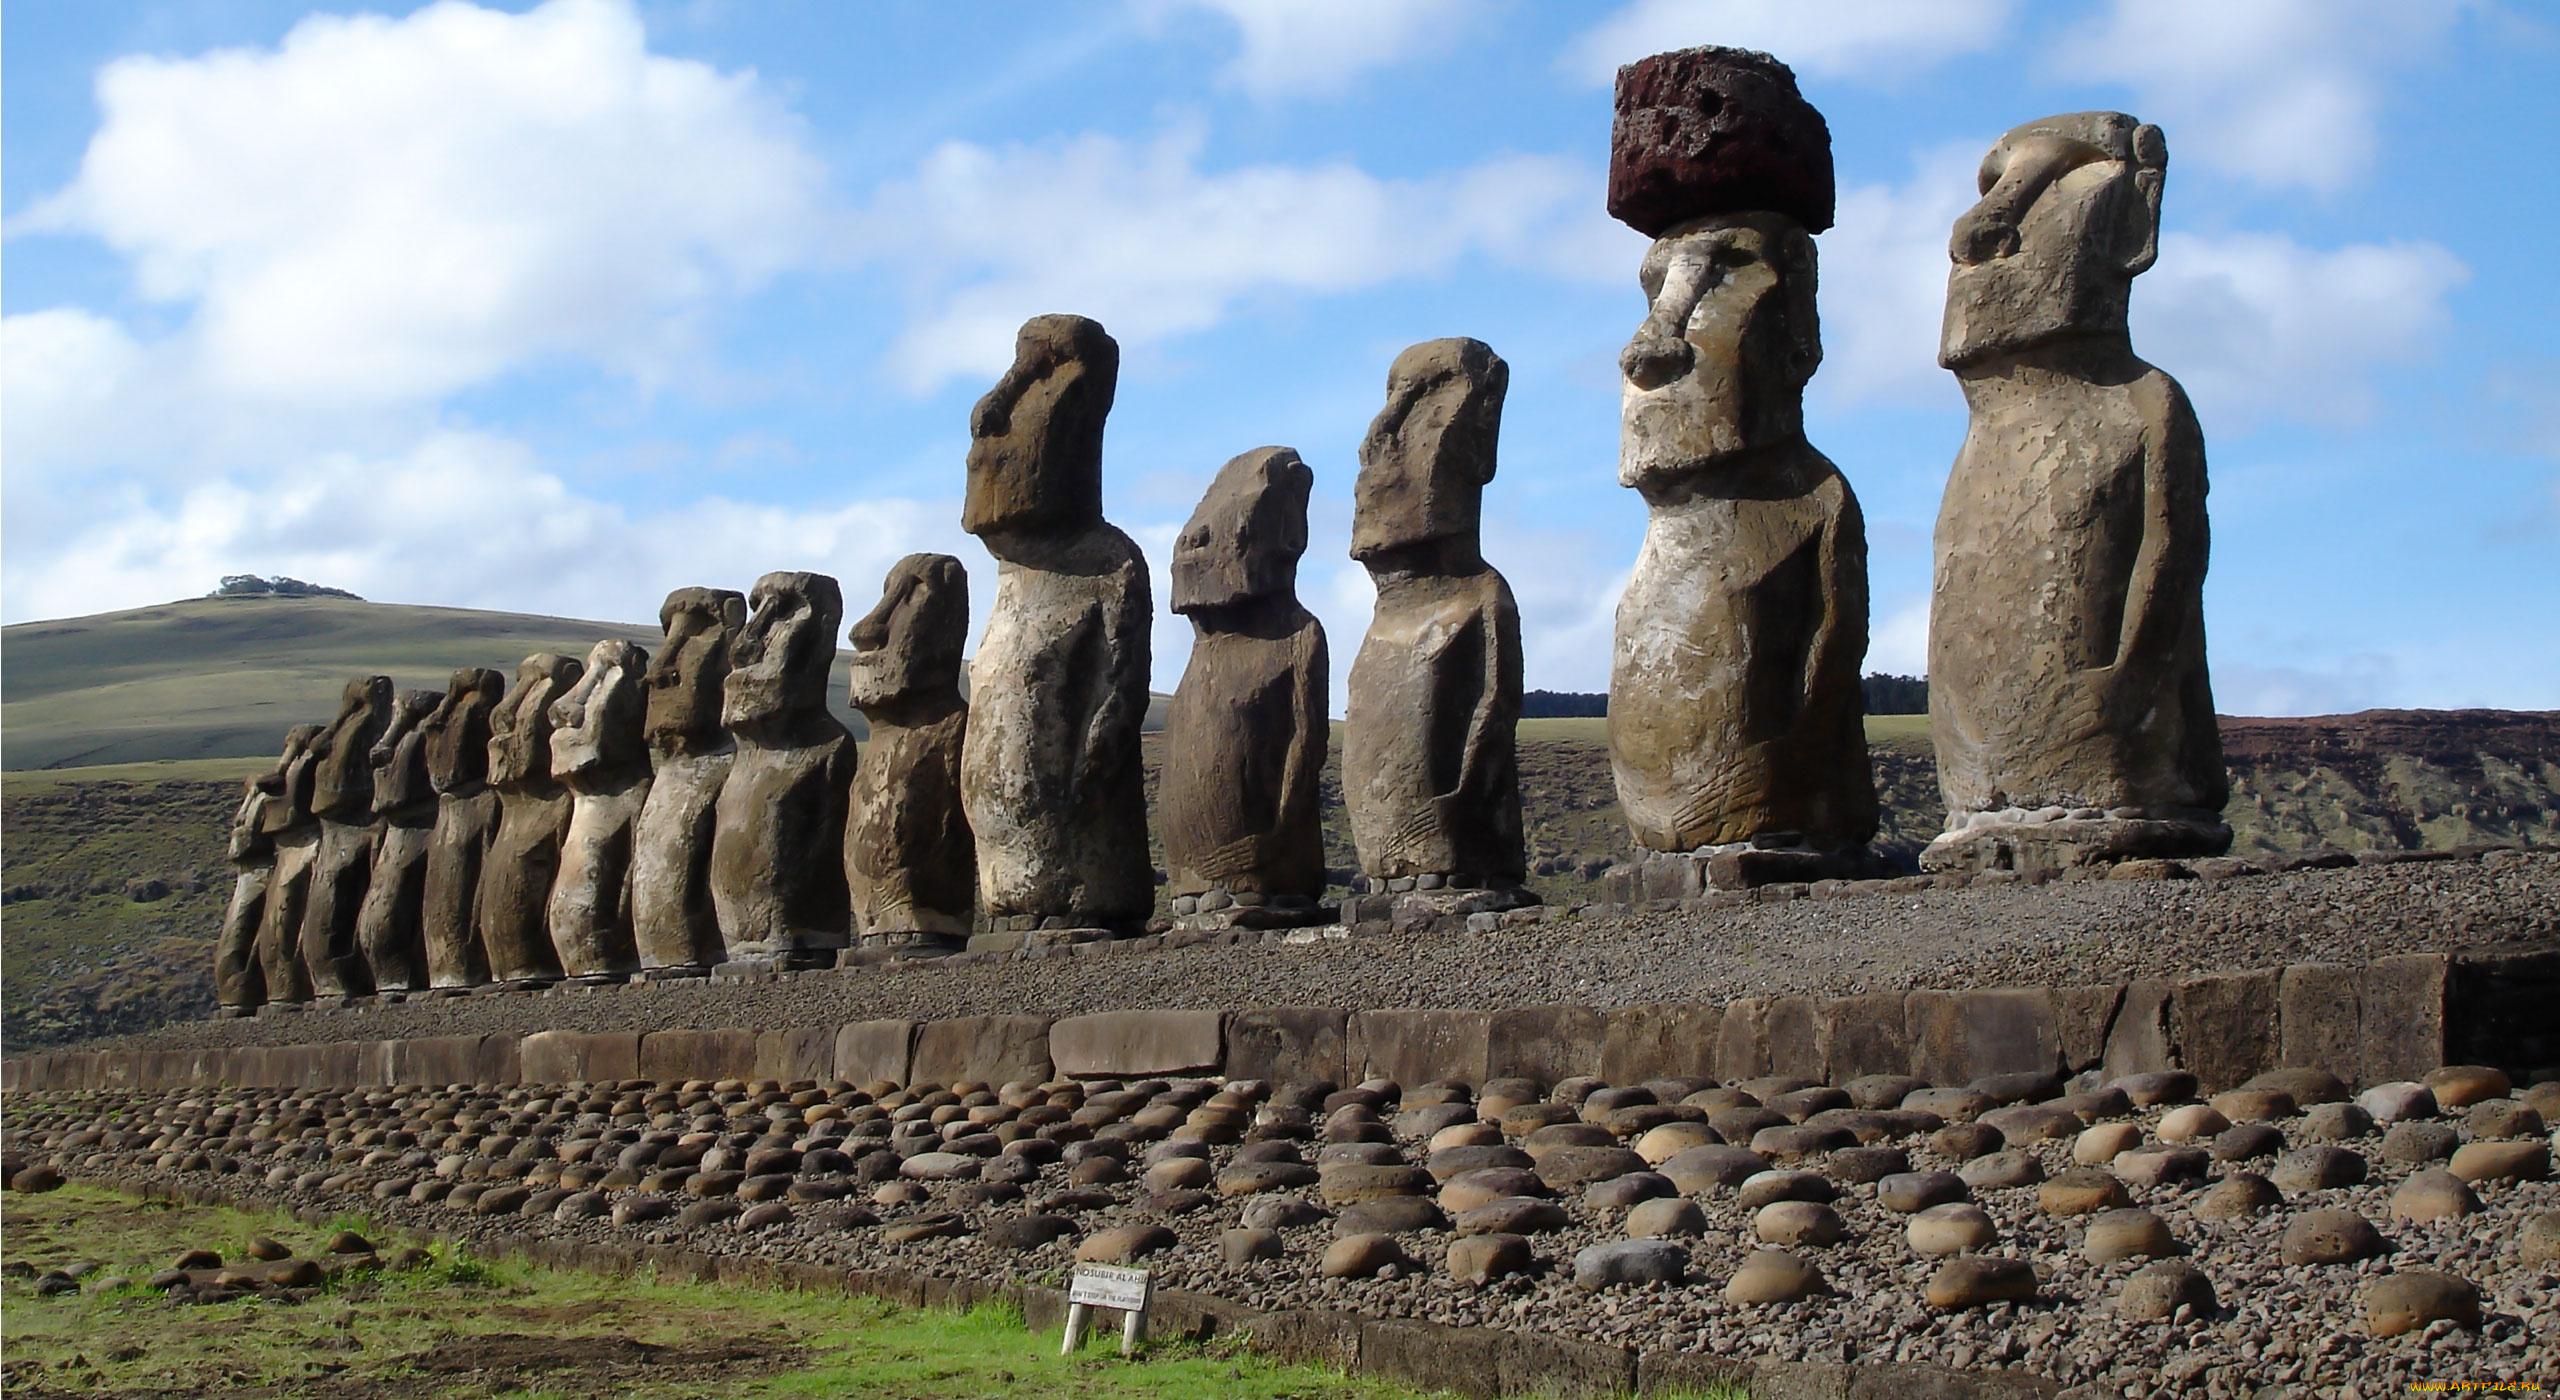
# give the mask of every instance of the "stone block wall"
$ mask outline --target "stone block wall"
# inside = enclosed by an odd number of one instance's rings
[[[676,1028],[615,1034],[557,1031],[204,1050],[86,1051],[7,1058],[0,1080],[8,1093],[219,1084],[332,1087],[378,1084],[506,1084],[637,1079],[935,1083],[1195,1075],[1349,1083],[1376,1076],[1408,1084],[1521,1076],[1547,1083],[1591,1073],[1617,1084],[1692,1074],[1737,1080],[1775,1072],[1837,1083],[1866,1074],[1905,1073],[1947,1084],[2005,1072],[2191,1070],[2210,1093],[2282,1065],[2320,1066],[2359,1084],[2414,1078],[2443,1063],[2487,1063],[2519,1073],[2560,1063],[2560,949],[2534,952],[2399,956],[2359,966],[2320,964],[2095,986],[1928,990],[1596,1008],[1576,1005],[1475,1009],[1265,1007],[1178,1011],[1128,1010],[1064,1018],[1004,1014],[916,1023],[895,1019],[767,1030]]]

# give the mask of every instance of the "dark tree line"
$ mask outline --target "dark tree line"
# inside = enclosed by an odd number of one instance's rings
[[[1927,679],[1877,673],[1864,677],[1863,686],[1866,713],[1873,715],[1912,715],[1928,713]],[[1523,695],[1522,718],[1578,718],[1605,717],[1608,712],[1607,694],[1532,690]]]

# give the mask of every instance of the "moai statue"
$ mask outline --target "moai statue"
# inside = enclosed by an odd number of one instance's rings
[[[971,665],[971,711],[962,758],[962,795],[977,847],[980,916],[990,934],[1025,934],[1043,928],[1059,939],[1135,933],[1154,907],[1154,881],[1147,840],[1140,734],[1149,698],[1152,607],[1146,561],[1133,541],[1102,518],[1102,436],[1116,388],[1118,346],[1097,321],[1053,314],[1030,319],[1019,331],[1014,364],[973,410],[962,528],[979,537],[1000,565],[988,628]]]
[[[1342,783],[1364,876],[1387,891],[1486,890],[1499,901],[1528,902],[1518,885],[1526,871],[1514,735],[1523,697],[1519,611],[1505,579],[1482,559],[1479,536],[1482,488],[1493,478],[1508,366],[1483,342],[1455,337],[1416,344],[1398,355],[1388,374],[1386,404],[1361,442],[1351,554],[1370,571],[1377,593],[1373,619],[1350,671]]]
[[[732,651],[747,621],[746,596],[733,590],[685,587],[668,594],[659,614],[666,641],[646,670],[645,736],[655,762],[653,777],[634,832],[630,887],[634,935],[644,978],[702,977],[726,957],[710,877],[717,800],[735,759],[735,743],[721,721],[724,683],[732,666]]]
[[[795,968],[832,966],[849,941],[850,912],[842,859],[846,790],[858,756],[852,737],[827,709],[826,694],[843,604],[837,580],[812,572],[774,572],[759,578],[750,594],[750,617],[732,650],[732,667],[723,684],[722,720],[736,740],[737,752],[717,803],[709,882],[729,958]]]
[[[901,559],[888,573],[879,604],[852,629],[851,701],[867,718],[870,733],[849,794],[843,852],[858,941],[864,949],[924,951],[964,945],[976,894],[976,850],[961,799],[961,760],[969,711],[958,684],[969,615],[966,572],[960,560],[946,555],[914,554]]]
[[[423,927],[428,862],[440,805],[428,771],[426,721],[436,713],[443,697],[432,691],[412,690],[399,693],[387,728],[370,753],[373,799],[378,835],[372,871],[358,919],[357,937],[379,994],[406,994],[428,986]]]
[[[568,979],[591,984],[626,981],[640,968],[631,921],[629,881],[635,829],[652,782],[645,732],[647,651],[628,641],[608,639],[595,644],[577,684],[551,706],[551,773],[572,791],[572,810],[548,907],[549,938]]]
[[[285,773],[300,749],[290,736],[285,750],[271,770],[246,780],[230,831],[227,856],[236,869],[235,888],[217,941],[215,975],[217,1000],[223,1019],[249,1015],[266,1000],[265,979],[257,944],[275,868],[276,851],[272,833],[266,829],[269,814],[281,799]]]
[[[311,978],[303,957],[301,935],[322,831],[310,807],[318,756],[313,749],[325,726],[300,724],[289,731],[276,769],[258,781],[269,798],[259,826],[275,856],[256,940],[256,953],[269,1003],[298,1004],[311,1000]]]
[[[482,866],[476,917],[491,979],[523,989],[556,983],[562,972],[548,932],[548,908],[574,803],[570,791],[552,775],[552,705],[581,679],[582,663],[565,655],[545,652],[526,657],[518,666],[514,683],[491,716],[487,782],[498,794],[499,820]]]
[[[1937,519],[1930,641],[1931,723],[1948,828],[1922,855],[1925,869],[2060,869],[2137,858],[2220,854],[2232,839],[2220,816],[2228,793],[2207,669],[2201,592],[2208,556],[2206,459],[2199,424],[2179,384],[2132,353],[2126,324],[2130,282],[2156,259],[2166,148],[2159,130],[2116,112],[2057,115],[2007,132],[1982,163],[1980,201],[1956,222],[1940,360],[1959,377],[1971,416]]]
[[[488,983],[490,974],[478,931],[479,892],[486,854],[499,824],[499,798],[487,781],[491,722],[506,688],[504,674],[485,667],[454,671],[439,707],[422,725],[430,783],[437,795],[438,809],[429,847],[422,918],[429,987],[449,994]]]
[[[1641,492],[1649,511],[1645,539],[1618,609],[1608,712],[1611,760],[1621,807],[1640,848],[1688,855],[1664,864],[1681,891],[1890,873],[1866,848],[1879,819],[1865,739],[1860,671],[1869,636],[1864,520],[1847,480],[1805,437],[1802,394],[1820,359],[1814,236],[1833,222],[1833,181],[1828,128],[1781,62],[1751,51],[1705,47],[1657,55],[1620,69],[1611,186],[1612,212],[1655,239],[1640,268],[1649,313],[1622,354],[1621,485]]]
[[[1161,826],[1175,915],[1210,925],[1268,927],[1326,920],[1316,903],[1325,890],[1319,790],[1329,744],[1327,646],[1322,624],[1300,604],[1295,591],[1297,566],[1308,541],[1307,508],[1313,474],[1293,449],[1265,446],[1226,463],[1177,539],[1172,564],[1172,607],[1194,625],[1194,647],[1166,715],[1166,754],[1161,782]]]
[[[315,756],[311,806],[321,830],[300,937],[314,996],[341,999],[370,994],[374,988],[358,937],[359,917],[370,877],[376,842],[372,781],[372,750],[389,723],[395,692],[390,676],[374,675],[348,681],[337,718],[312,745]]]

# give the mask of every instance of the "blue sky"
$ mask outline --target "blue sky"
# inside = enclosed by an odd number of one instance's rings
[[[1764,47],[1790,62],[1834,130],[1841,220],[1821,241],[1826,361],[1810,392],[1809,434],[1855,483],[1870,522],[1874,669],[1921,668],[1932,520],[1964,423],[1961,396],[1933,359],[1948,236],[1984,148],[2007,126],[2059,111],[2116,107],[2163,126],[2171,149],[2163,255],[2135,288],[2135,349],[2185,383],[2205,421],[2214,487],[2208,618],[2218,699],[2226,713],[2321,713],[2375,706],[2560,705],[2560,287],[2549,230],[2560,220],[2560,26],[2538,5],[2412,0],[2141,0],[2088,4],[1875,0],[1114,0],[1042,5],[629,2],[351,7],[22,1],[0,23],[0,215],[5,221],[0,612],[18,622],[200,594],[225,572],[287,573],[389,600],[646,620],[667,589],[810,567],[839,575],[857,616],[898,554],[938,548],[968,561],[982,618],[994,566],[956,526],[968,407],[1002,369],[1021,318],[1071,310],[1102,319],[1125,350],[1106,458],[1108,508],[1158,564],[1218,465],[1266,442],[1296,446],[1318,473],[1312,545],[1300,580],[1345,669],[1369,609],[1366,577],[1345,558],[1356,447],[1398,348],[1444,334],[1486,339],[1513,367],[1486,549],[1522,599],[1532,687],[1593,690],[1606,683],[1611,609],[1643,528],[1638,498],[1614,485],[1618,351],[1641,318],[1640,240],[1602,210],[1613,65],[1660,49],[1710,41]],[[1189,627],[1168,614],[1155,633],[1159,687],[1179,677]]]

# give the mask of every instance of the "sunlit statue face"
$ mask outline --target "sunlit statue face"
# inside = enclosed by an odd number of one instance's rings
[[[1814,240],[1787,215],[1757,213],[1708,217],[1674,229],[1652,245],[1640,272],[1651,312],[1623,353],[1621,484],[1644,489],[1745,452],[1802,436],[1802,390],[1820,361]]]
[[[852,628],[851,700],[857,707],[886,704],[910,695],[956,693],[968,621],[967,581],[964,565],[952,556],[920,553],[903,557],[888,573],[878,605]]]
[[[1956,221],[1950,242],[1951,269],[1940,356],[1942,366],[1957,369],[1995,356],[2081,336],[2121,337],[2125,333],[2130,281],[2156,259],[2166,148],[2158,128],[2140,124],[2122,113],[2070,114],[2027,124],[2005,134],[1984,158],[1979,174],[1980,201]]]
[[[750,617],[733,651],[733,666],[724,682],[723,722],[732,728],[778,721],[793,715],[822,712],[842,609],[841,589],[832,577],[806,572],[774,572],[759,579],[749,595]]]

